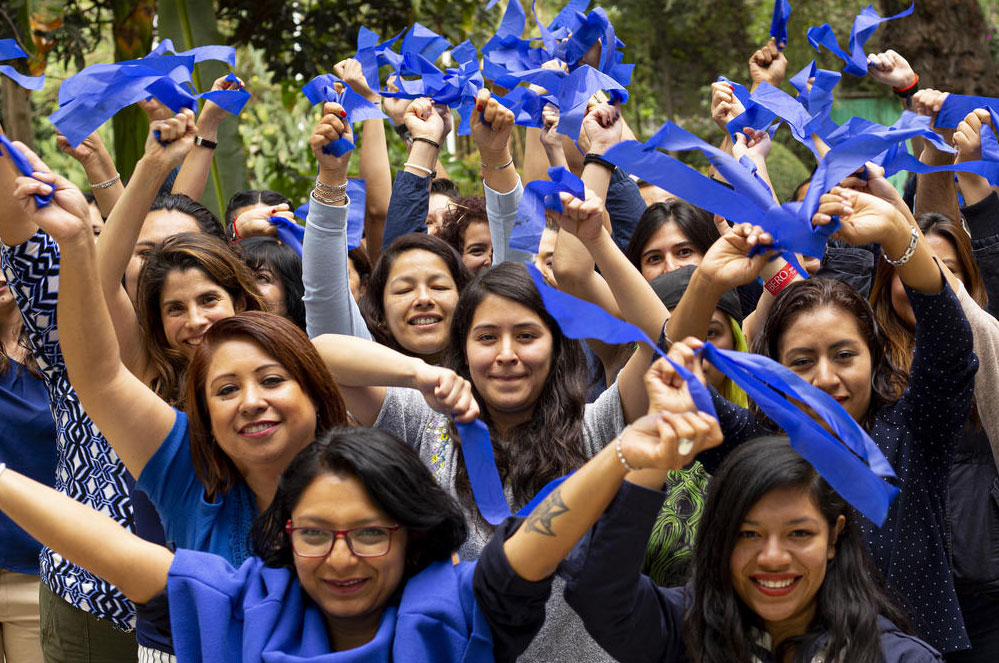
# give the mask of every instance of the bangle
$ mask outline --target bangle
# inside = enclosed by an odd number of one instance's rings
[[[217,142],[206,139],[200,136],[195,136],[194,141],[194,145],[204,147],[208,149],[215,150],[219,144]]]
[[[606,160],[602,155],[595,153],[587,153],[584,157],[584,165],[592,163],[597,164],[611,171],[615,170],[616,166],[612,163]]]
[[[786,264],[778,272],[765,283],[765,288],[771,295],[775,297],[788,285],[793,281],[794,277],[799,275],[796,269],[790,264]]]
[[[404,168],[411,168],[423,171],[425,172],[427,176],[433,175],[435,172],[435,170],[422,166],[408,162],[404,163]]]
[[[904,265],[912,258],[915,252],[919,237],[919,231],[914,225],[911,229],[910,241],[908,246],[903,254],[898,259],[894,260],[889,258],[886,253],[883,254],[886,261],[891,265],[896,268]]]
[[[234,237],[233,242],[240,241],[238,240],[244,239],[240,235],[238,231],[238,221],[239,215],[233,221],[232,227],[233,231],[233,235]]]
[[[915,79],[913,83],[903,88],[892,88],[895,93],[901,96],[909,96],[915,92],[918,88],[919,78],[918,74],[914,73]]]
[[[621,438],[627,431],[630,426],[628,426],[619,434],[615,440],[615,448],[618,459],[625,468],[630,472],[634,472],[640,470],[630,465],[624,455],[621,444]]]
[[[315,184],[315,189],[319,190],[322,194],[337,195],[345,194],[347,187],[347,183],[340,185],[329,185],[319,181],[317,177]]]
[[[504,169],[513,164],[515,159],[511,156],[509,160],[502,165],[492,168],[497,171]],[[488,169],[490,168],[485,162],[481,162],[481,169]]]
[[[415,137],[412,137],[411,140],[416,143],[417,141],[426,143],[433,146],[435,149],[440,150],[441,145],[437,142],[431,139],[419,136]]]
[[[117,172],[115,176],[105,181],[97,183],[89,183],[91,190],[98,190],[107,189],[120,180],[120,174]]]
[[[318,189],[313,189],[311,195],[313,199],[320,203],[327,205],[332,205],[347,200],[347,197],[346,193],[342,193],[333,197],[328,197]]]

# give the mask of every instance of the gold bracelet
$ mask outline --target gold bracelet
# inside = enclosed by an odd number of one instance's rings
[[[108,188],[120,180],[120,174],[117,172],[115,176],[105,181],[97,183],[89,183],[90,188],[93,190],[100,190]]]

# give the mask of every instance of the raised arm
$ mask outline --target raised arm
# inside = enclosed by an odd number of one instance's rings
[[[11,469],[4,470],[0,462],[0,510],[36,539],[70,561],[98,575],[117,587],[131,600],[139,604],[147,602],[166,588],[168,572],[173,560],[173,553],[166,548],[144,540],[126,530],[111,518]]]
[[[313,343],[329,369],[343,397],[349,411],[360,424],[370,426],[374,424],[383,405],[386,387],[401,387],[419,389],[430,407],[439,412],[453,416],[458,421],[468,422],[478,417],[479,409],[472,394],[471,384],[449,369],[433,366],[418,358],[405,355],[373,341],[347,336],[327,334],[313,339]]]
[[[384,119],[371,119],[362,122],[359,164],[359,176],[365,181],[366,193],[364,232],[366,239],[366,249],[373,265],[380,255],[384,231],[392,189],[391,172],[384,123]],[[364,76],[359,62],[354,59],[348,59],[334,65],[334,72],[340,77],[358,94],[377,106],[381,103],[381,97],[377,92],[370,89]]]
[[[24,214],[13,196],[15,181],[19,173],[7,151],[3,149],[0,158],[0,242],[8,246],[16,246],[22,244],[32,237],[37,231],[38,227],[29,216]],[[2,126],[0,126],[0,133],[2,133]]]
[[[87,203],[78,189],[66,179],[53,173],[35,154],[22,147],[42,181],[26,177],[17,178],[14,194],[23,214],[58,242],[61,254],[58,309],[60,341],[70,380],[85,410],[113,447],[133,476],[139,476],[146,463],[172,428],[175,418],[175,411],[151,391],[123,365],[106,303],[102,294]],[[36,193],[46,193],[54,189],[56,193],[48,206],[37,208],[32,196]]]
[[[698,452],[722,443],[722,435],[717,420],[705,414],[690,410],[690,400],[685,384],[665,361],[660,358],[644,375],[650,413],[638,419],[615,440],[565,481],[531,512],[516,533],[505,542],[504,549],[512,570],[526,580],[539,580],[552,574],[574,545],[601,515],[626,478],[642,484],[661,484],[662,472],[681,468],[690,463]],[[638,470],[653,470],[644,474]]]
[[[948,171],[918,174],[914,212],[917,217],[927,212],[935,212],[940,213],[955,221],[961,219],[953,172]],[[936,116],[949,94],[927,88],[914,93],[911,104],[913,109],[920,114],[931,117],[934,124]],[[938,150],[930,141],[922,140],[923,148],[919,155],[919,161],[932,166],[947,165],[954,163],[955,154]],[[953,129],[936,129],[947,142],[952,143]]]
[[[977,109],[967,115],[958,126],[953,135],[954,144],[958,151],[955,162],[962,163],[981,160],[981,134],[983,124],[993,129],[990,113],[985,109]],[[991,194],[993,190],[986,179],[974,173],[957,172],[957,176],[966,207],[979,203]],[[972,228],[972,236],[976,235]]]
[[[124,190],[123,185],[112,158],[99,135],[95,131],[74,148],[64,136],[57,134],[57,145],[59,149],[79,162],[86,172],[91,189],[101,213],[105,219],[109,216]]]
[[[210,174],[216,147],[202,143],[193,147],[187,154],[174,182],[171,193],[184,194],[196,201],[200,201]],[[197,120],[197,137],[212,144],[217,143],[219,126],[228,113],[212,101],[206,100]],[[223,76],[213,81],[212,91],[235,89],[243,82],[229,81]]]
[[[342,137],[352,138],[351,128],[342,107],[335,103],[325,103],[323,113],[309,141],[310,145],[319,165],[316,187],[310,197],[310,205],[303,247],[303,280],[308,334],[312,337],[325,333],[334,333],[358,335],[368,338],[367,329],[349,289],[349,275],[346,230],[349,205],[346,196],[346,177],[351,151],[338,157],[323,151],[326,146]]]
[[[103,293],[114,324],[120,355],[126,366],[141,379],[145,377],[148,361],[141,328],[133,305],[121,282],[147,214],[164,179],[191,149],[196,130],[193,113],[187,109],[168,119],[152,121],[147,138],[144,155],[138,162],[128,185],[116,204],[97,243],[97,261],[100,277],[99,291]]]

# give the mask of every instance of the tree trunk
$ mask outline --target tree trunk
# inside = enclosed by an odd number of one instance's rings
[[[21,141],[31,149],[34,150],[31,106],[29,96],[29,91],[22,88],[5,76],[0,76],[0,101],[2,101],[2,108],[0,112],[3,118],[4,130],[10,139]]]
[[[986,39],[986,22],[978,0],[918,0],[911,16],[884,24],[879,31],[883,50],[894,49],[906,58],[920,77],[920,88],[933,88],[967,95],[994,96],[999,85],[999,69],[990,55]],[[909,7],[910,0],[881,0],[882,15],[893,15]]]
[[[113,0],[113,33],[115,44],[115,61],[120,61],[141,58],[151,49],[155,0]],[[148,120],[141,109],[134,105],[122,110],[112,118],[115,164],[123,180],[127,180],[131,175],[138,160],[143,155],[146,135],[148,131]]]

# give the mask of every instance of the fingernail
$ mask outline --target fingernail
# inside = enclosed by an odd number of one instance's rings
[[[341,117],[347,118],[347,114],[345,110],[341,110],[340,113]]]
[[[480,103],[478,105],[477,103],[476,109],[477,111],[481,111],[484,109],[484,105]]]

